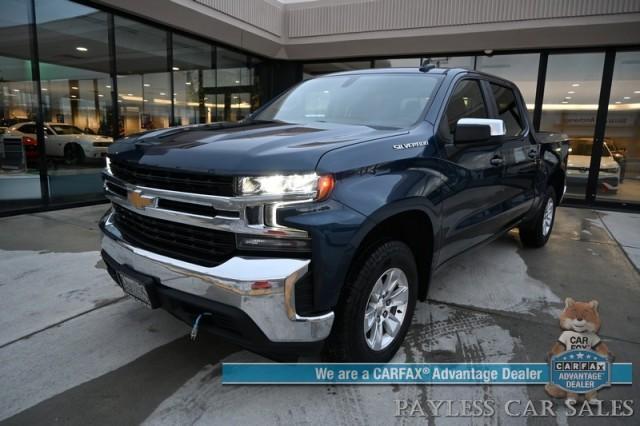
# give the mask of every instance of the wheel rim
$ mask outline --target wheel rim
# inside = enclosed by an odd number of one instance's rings
[[[385,349],[395,340],[405,320],[409,293],[408,280],[405,273],[400,268],[392,268],[385,271],[377,280],[368,299],[364,316],[364,333],[367,344],[372,350],[379,351]]]
[[[543,224],[542,228],[543,236],[547,236],[551,229],[553,221],[554,209],[554,203],[551,197],[547,201],[544,212],[543,220]]]

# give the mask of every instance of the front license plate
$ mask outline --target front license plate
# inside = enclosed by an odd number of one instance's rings
[[[135,279],[125,274],[120,273],[119,276],[120,283],[124,291],[131,296],[142,303],[149,308],[152,308],[152,305],[150,297],[145,285],[144,285]]]

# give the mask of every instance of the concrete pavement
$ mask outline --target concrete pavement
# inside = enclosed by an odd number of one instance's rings
[[[150,311],[128,298],[111,282],[99,257],[97,220],[107,206],[98,206],[0,219],[0,420],[4,424],[240,424],[358,424],[425,423],[425,419],[399,419],[394,416],[394,399],[453,399],[538,400],[547,398],[541,386],[222,386],[220,382],[220,361],[246,361],[266,359],[203,333],[194,344],[187,339],[189,328],[161,310]],[[408,338],[394,360],[398,362],[541,362],[560,333],[557,318],[566,296],[582,300],[599,299],[603,325],[600,335],[621,362],[635,361],[640,354],[640,276],[631,261],[640,245],[640,216],[561,207],[550,243],[541,250],[522,249],[514,232],[445,266],[433,279],[427,303],[419,303]],[[428,424],[469,424],[470,420],[485,424],[602,424],[599,419],[567,418],[560,409],[556,418],[507,417],[501,410],[491,419],[428,417]],[[616,386],[602,392],[601,399],[640,399],[640,377],[636,368],[633,386]],[[607,424],[633,424],[633,419],[607,419]]]

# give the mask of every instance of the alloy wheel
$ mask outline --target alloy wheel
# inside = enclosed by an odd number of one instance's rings
[[[375,351],[381,351],[390,345],[395,339],[405,319],[408,305],[409,286],[406,274],[400,268],[390,268],[381,275],[376,282],[369,296],[364,315],[364,332],[367,345]]]

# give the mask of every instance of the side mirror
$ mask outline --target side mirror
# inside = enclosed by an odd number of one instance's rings
[[[471,118],[461,118],[456,124],[454,135],[454,143],[457,144],[484,143],[490,142],[493,137],[505,136],[506,132],[504,121],[499,119]]]

